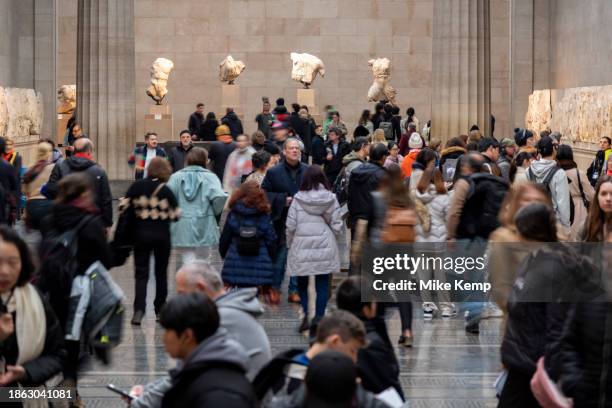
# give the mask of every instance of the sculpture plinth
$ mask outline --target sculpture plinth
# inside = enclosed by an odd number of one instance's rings
[[[56,144],[63,144],[64,142],[64,138],[66,130],[67,124],[72,114],[57,114],[57,125],[56,140]]]
[[[222,92],[221,107],[226,108],[230,107],[237,111],[240,106],[240,85],[232,84],[222,84]]]
[[[297,102],[300,106],[304,105],[308,107],[309,114],[310,114],[317,124],[320,124],[320,115],[319,110],[317,105],[316,90],[309,88],[307,89],[297,89]]]
[[[173,120],[173,116],[168,105],[154,105],[149,107],[149,113],[145,115],[144,125],[145,127],[145,132],[155,132],[158,136],[158,141],[161,143],[179,139],[174,137]]]

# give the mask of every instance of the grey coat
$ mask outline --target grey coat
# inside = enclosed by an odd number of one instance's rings
[[[289,248],[287,264],[287,272],[289,276],[306,276],[339,272],[340,268],[339,252],[336,239],[336,235],[342,231],[343,227],[339,205],[334,194],[324,188],[320,185],[318,190],[301,191],[296,194],[289,210],[286,225],[287,244]]]

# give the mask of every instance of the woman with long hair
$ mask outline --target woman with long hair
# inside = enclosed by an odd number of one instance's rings
[[[417,242],[444,243],[447,239],[447,233],[446,220],[450,199],[440,170],[436,167],[428,166],[423,172],[416,186],[415,197],[418,202],[422,203],[428,213],[429,221],[427,227],[422,223],[417,228]],[[443,318],[449,318],[455,314],[455,305],[451,302],[447,291],[436,291],[438,304],[434,303],[432,294],[428,291],[422,291],[422,297],[424,298],[423,311],[425,318],[432,318],[437,309]],[[446,278],[444,271],[433,269],[423,269],[422,281],[433,279],[445,282]],[[432,257],[440,250],[433,244],[428,246],[433,252]]]
[[[591,204],[586,222],[585,227],[579,235],[582,241],[591,242],[612,242],[612,175],[601,176],[595,188],[595,193]]]
[[[199,129],[197,137],[199,141],[216,141],[215,131],[219,125],[219,123],[214,112],[209,112],[206,117],[202,125]]]
[[[416,239],[416,229],[418,222],[414,201],[412,199],[408,188],[404,182],[400,168],[392,165],[388,170],[380,185],[379,190],[372,193],[374,213],[374,219],[370,234],[370,241],[374,247],[391,243],[413,243]],[[394,304],[399,308],[401,324],[401,334],[397,343],[405,347],[412,347],[413,343],[412,326],[412,302],[398,302]],[[380,304],[379,309],[380,315],[384,316],[385,304]]]
[[[274,277],[273,260],[275,256],[275,248],[276,236],[270,216],[271,208],[265,193],[256,181],[246,181],[233,193],[228,202],[229,213],[227,217],[219,243],[219,252],[223,260],[222,278],[226,285],[234,287],[260,287],[265,298],[268,303],[277,303],[278,299],[270,297],[272,293],[269,289]]]
[[[593,199],[594,194],[594,190],[589,182],[586,174],[580,170],[574,160],[572,147],[566,145],[559,145],[556,158],[558,164],[565,172],[568,178],[570,195],[570,221],[571,225],[569,239],[576,240],[580,230],[583,226],[588,214],[588,208]]]
[[[340,272],[340,260],[337,242],[337,237],[343,230],[343,224],[336,196],[330,191],[331,187],[330,183],[321,169],[315,165],[306,169],[298,192],[294,197],[290,206],[286,223],[287,245],[289,249],[287,261],[287,275],[296,276],[304,317],[299,329],[300,333],[311,328],[311,333],[315,333],[318,322],[324,314],[329,296],[330,274]],[[310,276],[315,276],[316,300],[316,308],[313,321],[309,323],[308,296],[308,282]]]

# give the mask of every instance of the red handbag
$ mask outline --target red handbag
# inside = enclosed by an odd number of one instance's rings
[[[546,371],[544,364],[544,358],[542,357],[538,360],[536,371],[531,380],[530,385],[535,398],[542,407],[547,408],[573,408],[573,403],[572,399],[566,397],[555,383],[551,380]]]

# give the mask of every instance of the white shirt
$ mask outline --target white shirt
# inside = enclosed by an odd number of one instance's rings
[[[155,157],[156,157],[156,149],[153,149],[147,148],[147,150],[145,162],[145,167],[144,171],[143,178],[146,178],[148,175],[148,167],[150,163],[151,160]]]

